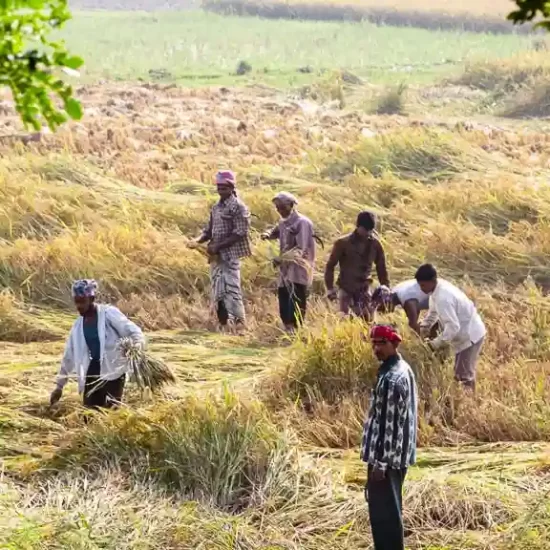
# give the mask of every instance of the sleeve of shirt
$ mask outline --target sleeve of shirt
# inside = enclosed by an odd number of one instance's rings
[[[271,229],[267,234],[267,239],[270,240],[275,240],[279,238],[280,236],[280,230],[279,225],[277,225]]]
[[[109,322],[120,337],[128,337],[132,339],[134,343],[142,347],[145,347],[145,338],[141,329],[124,315],[118,308],[113,306],[108,308],[106,315],[108,318]]]
[[[421,328],[430,329],[435,325],[438,320],[438,314],[435,308],[434,301],[432,296],[430,296],[429,301],[429,310],[422,320],[419,324]]]
[[[235,211],[233,222],[233,234],[241,237],[245,237],[248,235],[250,227],[250,213],[247,207],[243,204],[239,204]]]
[[[204,228],[202,233],[201,238],[207,240],[211,240],[212,238],[212,227],[213,223],[212,218],[212,213],[211,213],[207,224]]]
[[[456,311],[455,304],[449,300],[444,300],[438,306],[439,320],[443,327],[443,332],[432,341],[432,345],[437,348],[440,347],[453,340],[460,330],[460,323]]]
[[[334,272],[336,267],[340,260],[341,254],[341,246],[339,241],[336,241],[334,245],[326,265],[324,277],[327,290],[332,290],[334,287]]]
[[[402,463],[402,454],[404,449],[403,440],[405,423],[407,419],[407,412],[409,396],[405,386],[400,382],[387,381],[386,390],[386,402],[385,414],[380,420],[381,431],[379,437],[384,438],[376,444],[377,449],[375,465],[376,468],[384,471],[393,465]]]
[[[65,386],[68,380],[70,374],[74,371],[75,367],[75,363],[73,343],[73,332],[71,329],[71,332],[66,343],[65,348],[56,382],[57,387],[61,389]]]
[[[299,225],[298,231],[296,237],[296,241],[297,247],[304,255],[306,252],[310,245],[311,241],[313,237],[313,228],[312,224],[304,220],[302,220]]]
[[[389,276],[386,263],[385,253],[382,244],[377,239],[376,243],[377,245],[377,252],[375,260],[377,275],[380,285],[390,286]]]

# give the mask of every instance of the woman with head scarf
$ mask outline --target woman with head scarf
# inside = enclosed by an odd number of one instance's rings
[[[285,328],[288,333],[293,333],[303,321],[306,313],[308,292],[313,280],[313,271],[315,259],[315,248],[314,226],[310,219],[296,211],[298,200],[289,192],[280,192],[274,197],[273,202],[281,218],[277,226],[261,236],[265,240],[272,240],[279,239],[280,247],[280,257],[273,262],[279,267],[278,293],[280,316]]]
[[[201,235],[196,241],[197,244],[208,242],[208,251],[210,258],[211,295],[213,305],[216,311],[220,326],[223,330],[229,323],[242,326],[245,322],[245,314],[241,282],[241,260],[251,255],[251,250],[249,234],[250,228],[250,213],[247,207],[237,195],[236,190],[236,178],[234,173],[228,170],[224,170],[217,173],[215,178],[217,189],[220,199],[213,207],[208,224]]]
[[[142,331],[114,306],[95,303],[98,286],[94,279],[84,279],[73,282],[72,292],[75,305],[80,316],[75,322],[69,335],[57,380],[56,387],[52,393],[50,401],[52,405],[59,401],[70,374],[76,373],[79,391],[83,396],[83,404],[89,408],[110,407],[121,402],[125,383],[126,368],[117,343],[123,337],[130,337],[136,344],[144,346],[145,342]]]

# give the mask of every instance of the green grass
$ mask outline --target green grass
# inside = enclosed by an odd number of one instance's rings
[[[245,83],[259,81],[281,86],[296,86],[310,81],[323,69],[345,68],[376,80],[387,81],[402,80],[404,74],[414,82],[450,72],[469,58],[498,58],[512,55],[528,46],[530,39],[523,37],[386,27],[363,23],[284,21],[284,35],[281,31],[281,22],[254,18],[226,17],[208,13],[190,11],[169,13],[117,12],[77,12],[63,33],[71,49],[86,59],[85,73],[88,79],[150,79],[149,70],[164,70],[168,72],[167,78],[187,85]],[[233,76],[241,59],[252,65],[252,72],[242,77]],[[313,69],[313,74],[302,74],[296,71],[306,65]]]

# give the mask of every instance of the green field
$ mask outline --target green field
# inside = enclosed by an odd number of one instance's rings
[[[312,76],[299,73],[298,68],[310,67],[314,72],[344,68],[378,82],[401,80],[421,81],[459,70],[466,60],[506,57],[529,47],[532,38],[510,35],[498,35],[386,27],[365,23],[278,21],[250,18],[226,17],[195,11],[179,12],[77,12],[64,33],[70,47],[86,59],[86,77],[93,81],[103,78],[121,80],[150,79],[149,71],[168,70],[167,78],[185,85],[196,84],[244,83],[258,81],[285,87],[311,80]],[[240,60],[247,61],[252,66],[253,72],[243,78],[232,77]]]

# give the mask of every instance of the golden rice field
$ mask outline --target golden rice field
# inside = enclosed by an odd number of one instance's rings
[[[289,91],[254,82],[246,86],[179,87],[169,82],[107,82],[81,85],[77,92],[85,107],[85,117],[54,134],[28,134],[21,129],[7,95],[0,107],[0,549],[59,549],[356,550],[373,548],[362,488],[366,475],[357,448],[376,365],[360,322],[340,322],[323,295],[322,270],[333,239],[352,228],[357,212],[366,208],[376,211],[393,283],[411,277],[419,263],[430,261],[474,298],[490,332],[479,369],[477,396],[464,395],[453,383],[450,361],[437,358],[407,330],[400,312],[390,318],[404,329],[403,353],[417,372],[420,395],[419,463],[408,474],[404,505],[409,550],[544,550],[550,535],[550,422],[550,304],[548,300],[550,251],[550,165],[546,94],[547,55],[533,52],[502,61],[471,62],[447,80],[407,86],[372,84],[341,68],[323,72]],[[103,300],[114,302],[147,331],[151,352],[171,365],[178,382],[163,394],[144,399],[135,387],[128,390],[127,406],[118,412],[86,418],[73,385],[53,410],[47,404],[66,334],[74,317],[69,292],[72,279],[85,276],[99,279]],[[203,254],[187,245],[200,230],[215,199],[211,175],[222,166],[237,171],[239,191],[252,211],[254,254],[242,267],[249,326],[243,337],[216,334],[208,303],[208,268]],[[300,338],[290,343],[280,332],[275,297],[274,245],[260,241],[259,234],[278,220],[270,199],[280,189],[293,192],[326,244],[319,252],[307,326]]]

